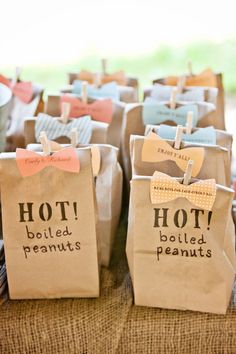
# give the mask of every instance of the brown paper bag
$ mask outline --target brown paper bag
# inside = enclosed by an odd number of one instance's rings
[[[120,217],[122,196],[122,183],[123,175],[118,159],[118,149],[109,145],[90,145],[90,147],[97,147],[100,153],[99,160],[99,167],[97,167],[97,163],[93,164],[93,149],[92,152],[92,166],[96,165],[94,169],[95,183],[95,188],[97,200],[98,212],[98,231],[101,265],[108,266],[110,261],[112,248]],[[26,149],[37,151],[42,151],[42,147],[41,144],[29,144]]]
[[[97,143],[106,144],[107,140],[108,124],[101,122],[91,121],[90,126],[91,124],[91,135],[89,134],[84,138],[88,140],[83,143]],[[57,121],[57,119],[44,114],[39,114],[38,118],[34,117],[25,119],[25,127],[24,132],[26,145],[33,143],[39,142],[38,137],[36,134],[36,123],[37,119],[45,118],[45,116],[50,118],[55,121]],[[76,119],[69,119],[67,124],[65,125],[67,136],[58,131],[58,135],[56,135],[54,140],[62,144],[66,144],[70,143],[71,133],[71,125]],[[42,129],[40,130],[47,132],[47,125],[42,124]],[[82,137],[78,136],[79,140]],[[63,124],[62,122],[58,124]]]
[[[232,156],[232,148],[233,138],[232,134],[229,133],[223,130],[221,130],[215,129],[216,141],[216,145],[218,145],[227,149],[231,160]],[[144,135],[146,136],[151,132],[158,134],[158,129],[159,131],[160,126],[156,125],[147,125],[145,129],[145,133]],[[191,130],[191,134],[192,134],[199,131],[199,128],[192,128]],[[205,143],[205,142],[199,139],[198,143],[206,144]]]
[[[106,75],[101,77],[101,83],[103,84],[108,83],[114,81],[119,85],[118,88],[120,97],[120,101],[127,103],[131,103],[139,101],[138,100],[138,80],[137,78],[127,77],[123,78],[123,74],[120,80],[118,77],[119,75],[117,76],[118,80],[114,75]],[[96,74],[85,71],[81,71],[80,73],[70,73],[68,74],[69,82],[69,86],[68,86],[64,89],[62,91],[66,90],[66,92],[71,92],[74,80],[79,80],[86,81],[90,84],[94,84],[96,81]],[[120,74],[118,73],[120,72],[116,73],[114,74]]]
[[[180,149],[174,149],[174,141],[168,140],[163,140],[154,133],[150,133],[149,137],[131,136],[130,148],[132,167],[132,175],[152,176],[155,171],[159,171],[167,174],[173,177],[181,177],[186,169],[189,160],[194,160],[194,169],[192,175],[193,177],[204,180],[210,178],[214,178],[218,184],[230,187],[231,183],[231,173],[229,153],[227,149],[216,145],[201,145],[185,142],[181,142],[181,146]]]
[[[127,105],[124,113],[123,124],[123,129],[121,148],[122,158],[126,179],[128,183],[131,178],[131,169],[129,149],[130,134],[140,135],[144,135],[145,131],[145,126],[143,120],[143,107],[144,103],[139,104]],[[207,115],[211,113],[207,113],[209,108],[210,110],[212,106],[211,104],[198,103],[198,111],[201,118],[200,118],[198,122],[202,121]],[[176,125],[171,121],[163,121],[163,124]],[[177,107],[178,109],[178,104]]]
[[[6,135],[7,123],[12,96],[12,93],[10,89],[6,86],[0,83],[0,152],[4,151],[5,150],[6,142]]]
[[[113,145],[119,148],[121,143],[121,131],[123,119],[123,114],[125,106],[123,103],[119,102],[113,102],[113,114],[111,123],[109,125],[107,133],[107,138],[105,143],[112,145]],[[48,99],[46,103],[45,112],[50,115],[53,116],[59,117],[61,113],[60,100],[61,95],[48,95]],[[89,99],[88,102],[89,104],[97,100]],[[103,141],[96,141],[96,143],[103,143]]]
[[[202,121],[203,126],[213,125],[217,129],[225,130],[224,111],[224,90],[223,85],[222,74],[216,74],[210,69],[206,69],[201,73],[197,75],[186,76],[185,86],[199,86],[214,87],[218,88],[217,102],[216,107],[216,111],[212,112],[206,119]],[[172,86],[176,86],[178,82],[179,77],[175,76],[171,76],[165,78],[154,80],[153,84],[157,83]]]
[[[233,190],[217,185],[213,189],[216,195],[212,191],[212,181],[201,181],[197,188],[196,180],[191,180],[191,186],[182,186],[180,179],[165,177],[165,185],[162,178],[156,176],[155,182],[151,183],[154,177],[148,177],[134,176],[131,182],[131,190],[128,231],[126,251],[134,289],[134,297],[136,305],[173,309],[188,310],[225,314],[227,309],[233,287],[235,272],[235,238],[231,212]],[[209,211],[203,203],[205,197],[199,200],[194,193],[194,188],[213,197],[213,206]],[[194,204],[193,199],[189,200],[180,194],[183,187],[189,191],[188,195],[194,196],[198,200],[198,204]],[[150,195],[153,191],[157,200],[151,200]],[[179,194],[172,195],[177,189]],[[168,191],[171,187],[170,196]]]
[[[33,89],[34,93],[31,102],[27,103],[22,102],[19,98],[13,97],[10,110],[9,123],[7,132],[6,145],[6,151],[15,151],[17,147],[25,147],[24,134],[24,121],[25,117],[34,116],[38,114],[39,112],[43,112],[44,107],[43,98],[43,94],[44,90],[41,86],[33,84]]]
[[[11,299],[57,298],[66,297],[99,297],[99,279],[98,250],[96,232],[96,222],[95,195],[91,164],[90,149],[79,150],[68,148],[49,156],[45,156],[19,148],[16,153],[4,153],[0,154],[1,162],[1,194],[3,229],[3,233],[9,289]]]

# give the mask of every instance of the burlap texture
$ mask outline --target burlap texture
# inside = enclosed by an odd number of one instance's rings
[[[125,251],[126,223],[127,215],[125,214],[117,234],[116,240],[114,245],[112,263],[109,269],[102,269],[101,284],[102,284],[101,297],[97,299],[72,299],[29,301],[8,301],[0,307],[0,352],[6,354],[30,354],[34,353],[47,354],[63,353],[90,354],[142,354],[146,353],[191,354],[219,353],[230,354],[234,353],[236,345],[236,288],[230,307],[225,316],[186,311],[178,311],[141,307],[132,305],[132,290],[125,257]]]

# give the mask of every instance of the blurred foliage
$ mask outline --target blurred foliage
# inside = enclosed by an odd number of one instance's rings
[[[236,38],[219,43],[209,42],[196,42],[183,46],[175,47],[171,47],[167,45],[160,45],[155,51],[134,57],[109,57],[108,68],[109,72],[124,69],[127,75],[139,78],[141,91],[145,85],[146,86],[150,84],[152,80],[166,75],[177,74],[184,74],[187,70],[187,62],[191,59],[193,66],[193,71],[197,73],[210,66],[215,72],[223,72],[224,76],[224,83],[226,92],[231,93],[236,93]],[[61,87],[67,83],[67,72],[76,72],[82,69],[94,71],[100,71],[101,67],[100,58],[95,54],[76,61],[62,65],[47,66],[43,65],[24,67],[22,78],[24,80],[31,80],[43,85],[49,91],[54,91]],[[2,69],[2,73],[12,76],[13,68],[7,67]]]

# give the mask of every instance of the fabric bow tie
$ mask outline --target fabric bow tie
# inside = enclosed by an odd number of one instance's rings
[[[124,71],[119,71],[112,74],[108,74],[104,75],[101,76],[101,83],[104,84],[109,83],[114,81],[115,82],[119,85],[123,85],[123,87],[126,83],[126,79]],[[82,70],[77,76],[79,80],[84,81],[86,81],[91,84],[95,83],[96,81],[97,76],[96,73],[93,73],[88,71]]]
[[[113,104],[111,99],[99,100],[89,104],[83,102],[79,99],[70,95],[63,95],[61,98],[61,103],[66,102],[70,103],[70,117],[74,117],[75,118],[80,117],[85,115],[89,115],[94,120],[107,123],[111,123],[112,119],[113,111]]]
[[[186,77],[185,86],[194,86],[213,87],[217,87],[217,84],[216,77],[212,70],[211,69],[207,69],[198,75],[194,76],[188,76]],[[176,76],[171,76],[164,79],[165,85],[176,86],[178,81],[178,77]]]
[[[2,75],[0,75],[0,83],[1,83],[7,86],[11,89],[14,96],[15,96],[25,103],[30,103],[33,97],[33,86],[31,82],[18,82],[14,84],[12,84],[12,82]]]
[[[151,180],[150,187],[150,193],[151,203],[154,204],[165,203],[181,197],[188,199],[191,203],[198,207],[202,209],[208,210],[212,210],[216,195],[216,183],[214,179],[203,180],[193,183],[189,185],[184,185],[180,183],[175,179],[163,173],[159,172],[155,172]]]
[[[194,161],[192,172],[192,176],[195,177],[199,174],[204,160],[204,148],[198,147],[192,147],[180,149],[175,149],[170,146],[165,140],[163,140],[156,134],[151,132],[144,140],[142,150],[142,161],[155,163],[156,162],[160,162],[168,160],[174,161],[181,170],[185,172],[189,159]]]
[[[204,89],[200,87],[193,87],[195,88],[190,88],[181,93],[177,93],[176,100],[179,101],[203,102],[205,101],[205,89]],[[151,92],[151,93],[150,97],[158,101],[158,102],[165,101],[169,101],[170,99],[173,88],[173,86],[169,86],[157,84],[155,84]]]
[[[87,93],[89,97],[98,98],[110,98],[113,100],[118,101],[120,97],[117,84],[115,82],[111,82],[103,85],[101,87],[97,88],[91,85],[88,85],[87,89]],[[81,95],[82,91],[82,81],[76,79],[73,83],[72,93],[76,94]]]
[[[92,133],[92,124],[91,119],[88,115],[79,119],[72,119],[66,124],[64,124],[57,119],[48,115],[44,114],[39,114],[36,120],[35,127],[35,137],[38,142],[41,131],[45,131],[49,140],[54,140],[60,137],[66,137],[71,138],[71,129],[76,128],[78,132],[78,139],[77,143],[83,144],[87,144],[90,142]]]
[[[39,172],[48,166],[52,166],[65,171],[69,172],[78,173],[80,169],[80,162],[77,155],[76,149],[69,147],[54,153],[53,155],[47,156],[43,156],[39,154],[32,151],[27,150],[18,148],[16,151],[16,160],[18,168],[22,176],[25,177],[33,175]]]
[[[208,126],[210,127],[203,128],[199,128],[194,132],[190,134],[183,133],[182,138],[183,141],[193,142],[198,143],[212,145],[216,145],[216,132],[213,126]],[[176,127],[172,126],[164,125],[160,125],[158,129],[158,134],[161,138],[169,140],[173,140],[175,139],[176,131]]]
[[[177,125],[185,125],[187,118],[187,113],[192,110],[193,113],[193,127],[197,126],[198,118],[198,107],[196,104],[192,104],[184,105],[175,109],[168,108],[165,104],[158,103],[152,98],[147,98],[143,104],[142,117],[144,125],[153,124],[157,125],[162,123],[166,121],[173,121]]]

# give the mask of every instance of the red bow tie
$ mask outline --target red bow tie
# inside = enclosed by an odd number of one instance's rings
[[[18,82],[14,84],[11,83],[11,81],[2,75],[0,75],[0,83],[1,83],[7,86],[11,89],[14,96],[15,96],[25,103],[29,103],[32,100],[33,96],[33,87],[31,82]]]
[[[70,172],[78,173],[80,169],[80,162],[77,155],[76,149],[69,147],[56,152],[52,155],[48,156],[44,156],[39,154],[32,151],[27,150],[18,148],[16,151],[16,159],[17,165],[22,176],[25,177],[33,175],[39,172],[48,166],[52,166],[57,168],[63,170]]]
[[[71,117],[77,118],[85,115],[89,115],[94,120],[107,123],[111,123],[113,112],[113,104],[111,99],[98,100],[90,104],[85,103],[83,102],[79,99],[75,97],[68,95],[63,95],[61,98],[61,103],[66,102],[71,103],[70,116]]]

